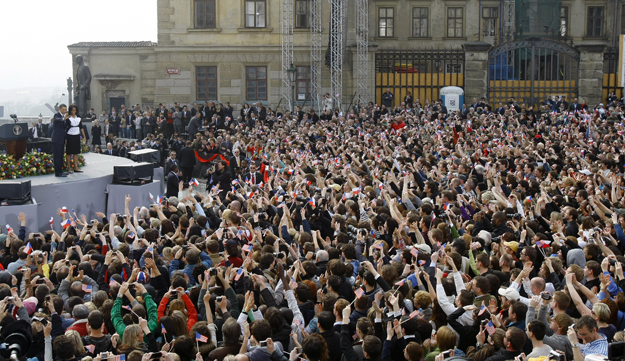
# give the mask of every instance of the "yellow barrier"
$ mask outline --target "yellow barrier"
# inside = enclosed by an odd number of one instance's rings
[[[439,99],[439,92],[441,87],[448,86],[454,86],[463,87],[464,83],[464,74],[426,73],[376,73],[376,94],[375,98],[378,105],[381,105],[382,93],[386,92],[386,87],[390,87],[395,99],[394,105],[400,105],[404,99],[408,91],[410,91],[415,101],[419,99],[423,105],[426,99],[431,101]]]
[[[609,91],[614,91],[618,99],[622,98],[623,94],[623,88],[618,86],[618,74],[614,73],[603,74],[603,82],[602,97],[601,99],[605,104]]]
[[[491,80],[489,83],[490,90],[488,96],[490,104],[495,108],[500,102],[505,103],[510,97],[514,97],[516,101],[520,104],[527,102],[531,96],[532,81],[528,80]],[[574,91],[577,82],[573,80],[564,81],[566,80],[554,81],[534,81],[534,97],[536,102],[539,103],[543,101],[547,95],[551,96],[558,95],[565,95],[569,103],[576,95]],[[566,89],[569,91],[559,90],[559,89]]]

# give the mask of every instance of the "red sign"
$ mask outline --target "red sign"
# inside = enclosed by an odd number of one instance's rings
[[[174,75],[180,74],[180,68],[167,68],[166,71],[167,69],[167,74],[173,75],[171,74],[175,74]]]

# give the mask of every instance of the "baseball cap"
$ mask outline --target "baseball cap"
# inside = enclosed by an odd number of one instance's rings
[[[416,248],[420,251],[424,252],[428,254],[431,254],[431,247],[426,244],[420,244],[413,246]]]
[[[509,288],[500,288],[498,291],[499,295],[506,297],[507,299],[511,301],[515,301],[519,300],[520,296],[519,292],[516,290],[512,288],[508,287]]]
[[[519,243],[515,241],[512,241],[508,242],[504,242],[504,245],[510,248],[516,253],[518,250]]]

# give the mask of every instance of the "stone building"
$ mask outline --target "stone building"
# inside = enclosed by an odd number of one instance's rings
[[[464,88],[468,103],[475,97],[486,97],[495,102],[504,101],[511,96],[522,102],[536,103],[546,95],[559,94],[584,98],[591,104],[599,102],[607,90],[622,91],[615,82],[617,65],[607,53],[614,54],[618,36],[625,27],[624,1],[591,0],[513,0],[369,0],[369,64],[371,101],[379,103],[383,91],[389,86],[399,100],[409,91],[421,100],[437,98],[441,86],[456,85]],[[91,106],[98,112],[123,103],[145,105],[202,102],[206,100],[229,102],[237,109],[245,102],[260,101],[275,106],[281,99],[281,0],[158,0],[158,42],[83,42],[67,46],[72,55],[82,54],[93,75]],[[293,0],[295,9],[294,22],[294,64],[297,69],[296,93],[310,95],[310,48],[309,11],[311,0]],[[355,36],[354,1],[348,1],[347,36],[343,77],[343,98],[349,100],[355,91]],[[328,41],[330,3],[321,0],[324,49]],[[330,90],[329,69],[322,65],[322,93]]]

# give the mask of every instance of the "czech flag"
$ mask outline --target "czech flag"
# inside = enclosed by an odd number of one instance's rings
[[[157,198],[157,203],[161,204],[164,198],[162,195],[158,195]]]
[[[238,179],[234,179],[232,182],[232,184],[236,186],[237,185],[239,185],[239,183]]]
[[[64,220],[61,224],[61,227],[62,225],[63,229],[65,229],[71,225],[71,221],[68,219]]]
[[[31,245],[29,241],[25,247],[23,251],[28,254],[31,254],[32,250],[33,250]]]
[[[314,208],[315,206],[315,201],[314,197],[311,197],[309,201],[308,202],[310,206]]]
[[[150,201],[154,201],[154,197],[153,194],[149,193],[149,195]]]
[[[550,241],[544,240],[546,241],[540,241],[536,242],[536,246],[539,248],[548,248],[550,245]]]
[[[6,227],[7,233],[13,232],[13,230],[10,225],[7,224]]]
[[[54,220],[52,216],[49,222],[50,224],[50,226],[53,226]]]
[[[199,184],[200,183],[196,180],[198,179],[193,178],[189,183],[189,185],[198,186]]]

